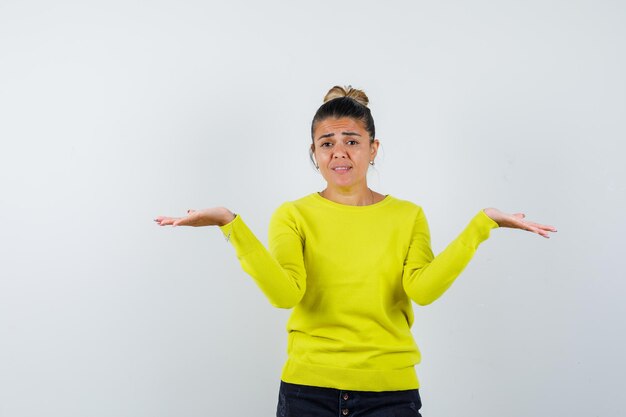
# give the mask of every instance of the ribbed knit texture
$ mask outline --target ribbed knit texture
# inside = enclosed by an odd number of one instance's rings
[[[428,225],[422,209],[413,203],[387,196],[380,202],[366,206],[348,206],[332,202],[315,193],[293,202],[284,203],[273,213],[269,230],[269,251],[261,244],[239,216],[221,228],[234,247],[243,269],[252,276],[274,307],[294,308],[288,323],[288,360],[283,369],[282,379],[286,382],[347,390],[380,391],[414,389],[420,387],[413,366],[420,362],[420,354],[410,331],[413,320],[412,300],[421,305],[432,303],[446,291],[471,259],[480,243],[488,238],[492,228],[499,227],[482,210],[474,216],[462,233],[437,257],[433,256]]]

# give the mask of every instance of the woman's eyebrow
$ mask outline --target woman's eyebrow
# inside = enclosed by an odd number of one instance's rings
[[[322,135],[316,140],[319,140],[330,137],[334,136],[334,133],[329,133],[327,134]]]
[[[341,133],[344,136],[356,136],[361,137],[361,135],[356,132],[349,131],[345,131]],[[332,137],[336,134],[332,133],[328,133],[328,134],[321,135],[317,140],[320,140],[326,138]]]

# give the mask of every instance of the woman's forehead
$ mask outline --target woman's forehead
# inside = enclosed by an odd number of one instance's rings
[[[343,117],[341,118],[327,118],[318,122],[315,128],[315,137],[317,138],[318,135],[330,132],[343,131],[362,132],[366,132],[362,122],[359,120],[347,117]]]

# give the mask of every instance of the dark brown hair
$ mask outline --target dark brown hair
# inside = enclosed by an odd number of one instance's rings
[[[352,88],[351,86],[344,87],[338,86],[333,86],[324,97],[324,102],[317,111],[313,119],[311,127],[311,135],[313,140],[314,131],[317,123],[328,118],[339,118],[348,117],[362,122],[366,130],[370,136],[370,141],[373,141],[375,137],[375,128],[374,121],[369,108],[368,109],[369,100],[366,94],[361,90]],[[314,150],[314,141],[311,149]]]

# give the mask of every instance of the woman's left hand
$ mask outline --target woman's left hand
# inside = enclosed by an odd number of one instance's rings
[[[522,213],[509,214],[502,212],[495,208],[486,208],[482,210],[501,227],[515,228],[525,230],[536,233],[546,238],[549,238],[549,232],[557,232],[556,228],[552,226],[535,223],[524,220],[526,215]]]

